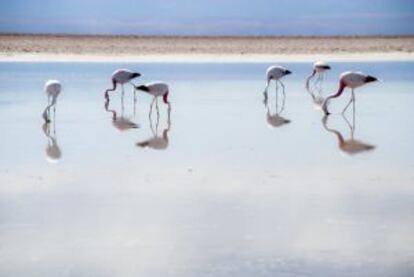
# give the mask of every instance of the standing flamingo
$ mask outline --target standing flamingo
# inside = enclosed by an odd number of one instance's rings
[[[340,96],[343,92],[346,87],[352,88],[352,94],[351,98],[348,103],[342,111],[343,114],[352,102],[355,109],[355,100],[354,89],[364,85],[371,82],[377,81],[378,79],[372,76],[365,74],[361,72],[345,72],[340,75],[339,88],[337,92],[327,97],[323,103],[322,109],[326,115],[330,114],[328,110],[328,106],[329,102],[332,98],[336,98]]]
[[[264,101],[267,101],[267,92],[270,85],[271,80],[274,80],[276,83],[276,98],[278,94],[278,86],[279,82],[282,87],[282,91],[284,99],[283,101],[285,101],[285,87],[281,80],[284,76],[291,74],[292,72],[281,66],[275,65],[269,67],[266,72],[266,87],[264,93]]]
[[[331,69],[331,67],[326,63],[322,61],[318,61],[314,63],[313,68],[312,74],[306,79],[306,88],[309,89],[309,84],[311,79],[312,79],[317,73],[318,77],[316,82],[321,82],[323,79],[323,75],[326,71]]]
[[[117,69],[112,75],[112,82],[113,86],[112,88],[108,88],[105,92],[105,98],[108,99],[109,97],[109,92],[111,91],[115,91],[116,89],[117,84],[121,84],[122,88],[122,98],[124,95],[124,84],[129,82],[135,78],[136,78],[142,75],[138,72],[134,72],[130,70],[126,69]]]
[[[48,99],[48,104],[45,109],[42,115],[42,116],[46,123],[47,123],[51,122],[50,117],[50,109],[53,105],[54,109],[54,116],[56,111],[57,98],[60,93],[62,88],[61,83],[57,80],[49,80],[45,83],[44,90],[47,95]]]

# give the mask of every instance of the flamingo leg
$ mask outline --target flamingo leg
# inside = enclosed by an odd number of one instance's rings
[[[156,105],[157,117],[159,121],[160,112],[159,114],[159,112],[158,97],[154,98],[156,99]]]
[[[267,92],[270,84],[270,80],[267,80],[267,81],[265,89],[266,94]]]
[[[278,82],[276,79],[275,86],[275,91],[276,95],[275,93],[276,99],[275,105],[276,107],[276,115],[278,112],[278,103],[279,105],[278,101],[279,103],[278,96],[279,92],[278,94],[279,89]]]
[[[55,122],[56,116],[56,110],[57,102],[56,102],[53,107],[53,119]]]
[[[156,97],[154,97],[152,102],[151,103],[150,107],[149,116],[149,117],[151,121],[151,116],[153,108],[154,102],[155,104]]]
[[[171,106],[172,105],[168,104],[168,115],[167,119],[168,129],[169,131],[171,124]]]
[[[121,117],[125,116],[124,115],[124,98],[122,95],[121,100]]]
[[[286,99],[285,88],[284,84],[280,81],[279,81],[282,88],[283,99],[282,103],[282,107],[280,111],[281,113],[284,109]]]
[[[349,101],[345,107],[342,111],[342,114],[344,114],[350,105],[354,100],[354,98],[352,95]]]
[[[133,112],[135,118],[136,114],[136,105],[137,101],[136,94],[136,90],[134,86],[134,97]]]
[[[356,105],[355,101],[356,97],[355,99],[354,89],[352,89],[353,109],[353,120],[352,137],[355,130],[355,113],[356,113],[355,109],[355,105]]]

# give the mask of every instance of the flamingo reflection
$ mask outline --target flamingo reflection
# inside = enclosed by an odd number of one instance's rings
[[[285,118],[281,116],[281,114],[284,110],[285,106],[285,98],[283,98],[283,100],[280,107],[279,108],[278,93],[278,88],[276,85],[275,104],[274,112],[272,112],[272,108],[269,105],[269,98],[267,94],[267,91],[264,92],[264,98],[263,102],[266,110],[266,120],[269,126],[276,128],[276,127],[280,127],[287,124],[291,122],[290,120]]]
[[[126,130],[139,128],[139,125],[132,121],[128,118],[124,116],[124,102],[122,98],[121,101],[121,113],[119,117],[117,111],[113,109],[109,109],[109,106],[110,102],[109,98],[106,98],[105,104],[104,106],[106,111],[112,114],[112,123],[114,127],[120,131],[126,131]],[[135,101],[134,103],[134,109],[135,107]]]
[[[168,134],[171,128],[171,105],[172,104],[168,103],[167,116],[167,126],[163,130],[161,135],[158,134],[159,125],[160,121],[160,115],[158,106],[158,102],[156,102],[156,110],[155,129],[154,126],[152,116],[153,111],[152,106],[154,102],[153,102],[150,109],[149,116],[150,128],[153,136],[143,141],[136,143],[136,146],[143,148],[150,148],[156,150],[164,150],[168,147],[169,143],[169,139]]]
[[[375,146],[355,139],[354,137],[355,129],[355,112],[353,115],[352,125],[348,120],[345,115],[340,115],[346,123],[350,130],[350,138],[346,140],[340,131],[330,127],[328,127],[328,121],[329,115],[325,115],[322,119],[322,124],[324,129],[329,132],[334,134],[338,141],[338,147],[342,152],[350,155],[354,155],[359,153],[371,151],[375,149]]]
[[[56,130],[55,121],[53,121],[52,125],[51,123],[46,122],[42,125],[42,129],[44,133],[48,140],[48,142],[45,150],[46,152],[46,160],[51,163],[56,163],[61,159],[62,155],[61,149],[60,148],[57,142]]]
[[[323,89],[321,85],[315,85],[313,86],[306,86],[306,89],[309,94],[310,95],[315,108],[316,109],[321,109],[322,106],[324,102],[323,91]]]

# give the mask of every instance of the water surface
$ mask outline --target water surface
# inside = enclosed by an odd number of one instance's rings
[[[310,72],[310,65],[299,63],[283,64],[294,72],[284,80],[287,95],[284,110],[277,115],[274,87],[269,90],[267,106],[263,104],[264,72],[269,64],[172,64],[0,63],[0,123],[2,127],[0,151],[0,276],[412,276],[414,268],[414,126],[412,122],[414,115],[414,63],[334,63],[322,86],[322,97],[337,90],[337,75],[344,70],[361,70],[385,80],[357,90],[355,120],[350,109],[345,118],[338,114],[350,96],[349,92],[329,107],[336,113],[324,119],[304,87],[304,79]],[[109,76],[117,67],[128,67],[144,74],[138,81],[163,80],[170,84],[171,114],[168,122],[168,108],[160,100],[158,121],[155,108],[149,119],[151,96],[139,93],[134,107],[132,88],[126,85],[123,106],[120,90],[112,94],[106,111],[103,92],[110,84]],[[64,90],[59,97],[55,121],[45,127],[40,116],[47,102],[42,86],[47,79],[60,79]]]

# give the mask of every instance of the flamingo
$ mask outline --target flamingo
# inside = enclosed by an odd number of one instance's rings
[[[278,93],[278,86],[279,82],[282,87],[282,91],[284,99],[283,101],[285,101],[285,87],[281,80],[284,76],[291,74],[292,72],[283,67],[278,65],[274,65],[269,67],[266,72],[266,87],[264,93],[264,101],[267,101],[267,92],[270,85],[271,80],[274,80],[276,83],[276,96]]]
[[[57,98],[60,93],[62,88],[61,83],[57,80],[49,80],[45,83],[44,90],[48,98],[48,104],[42,114],[42,116],[46,123],[47,123],[51,122],[50,117],[50,108],[53,107],[54,112],[54,116],[56,111]]]
[[[113,86],[112,88],[108,88],[105,92],[105,98],[108,99],[109,97],[109,92],[111,91],[115,91],[116,89],[117,84],[121,84],[122,88],[122,98],[124,94],[124,84],[129,82],[135,78],[139,77],[142,75],[140,73],[131,71],[132,70],[126,69],[119,69],[112,73],[112,82]]]
[[[328,110],[328,104],[331,99],[339,97],[343,92],[346,87],[352,88],[352,94],[351,98],[343,110],[342,112],[343,114],[352,102],[355,108],[355,100],[354,89],[362,86],[366,84],[372,82],[379,80],[375,77],[365,74],[361,72],[352,72],[348,71],[341,74],[339,82],[339,88],[337,92],[327,97],[323,103],[322,109],[326,115],[330,114]]]
[[[157,113],[159,112],[158,107],[158,103],[157,99],[162,96],[163,98],[164,103],[168,105],[170,108],[170,102],[168,101],[169,89],[168,85],[164,82],[159,81],[155,81],[153,82],[147,83],[143,85],[135,86],[136,89],[139,90],[143,91],[153,96],[154,97],[152,102],[150,106],[150,115],[153,108],[153,104],[156,103]]]
[[[313,64],[313,69],[312,73],[306,80],[306,88],[309,89],[309,84],[311,79],[317,74],[318,74],[317,82],[319,81],[320,83],[323,79],[323,75],[326,71],[331,69],[331,67],[326,63],[322,61],[318,61]]]

